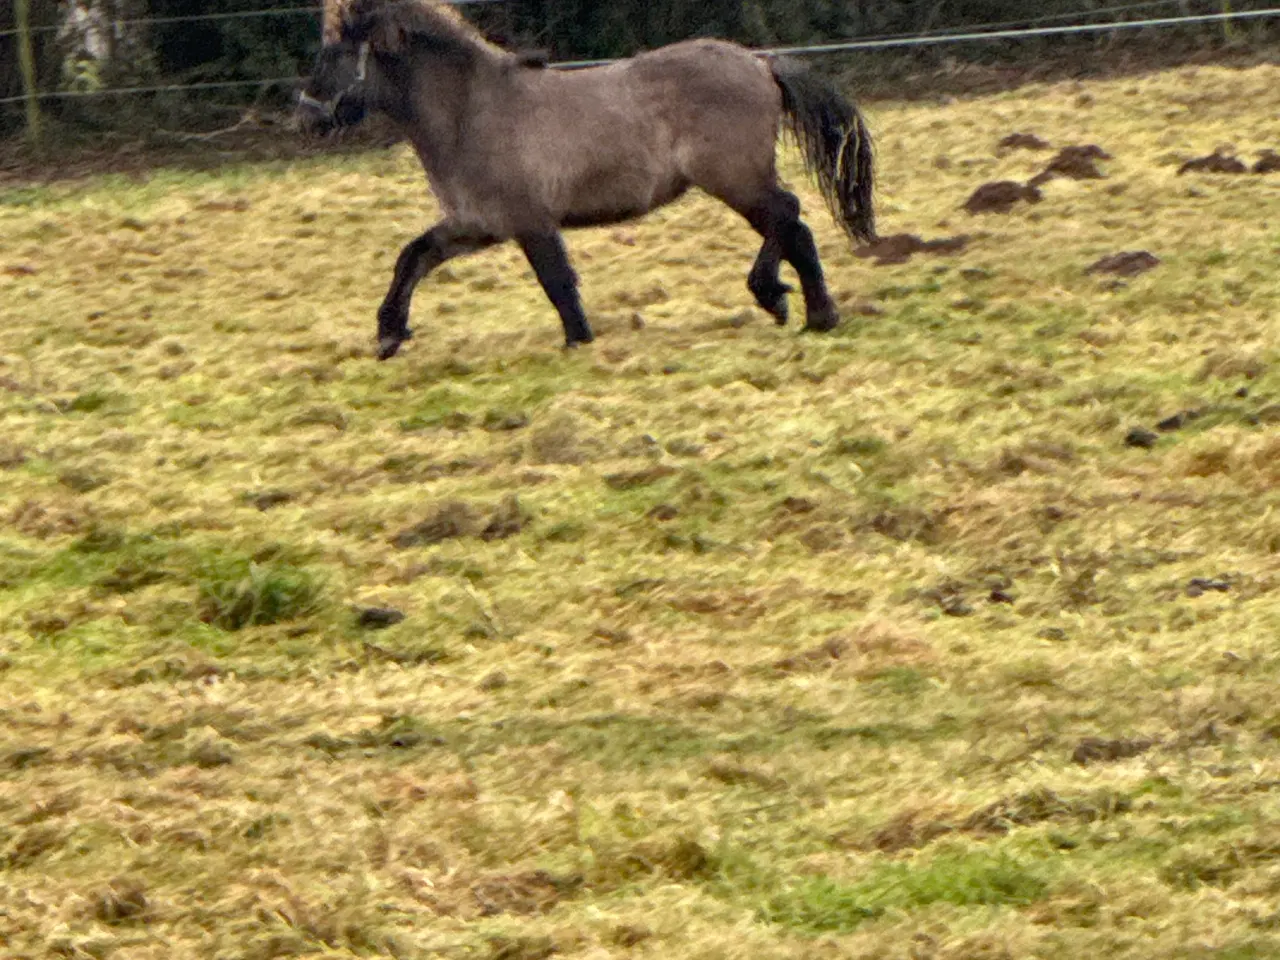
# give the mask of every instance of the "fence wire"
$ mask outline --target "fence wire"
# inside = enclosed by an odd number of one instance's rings
[[[949,28],[911,35],[890,35],[831,43],[760,48],[753,51],[760,56],[789,56],[802,57],[854,52],[1055,36],[1080,35],[1103,32],[1259,20],[1280,16],[1280,7],[1259,10],[1125,20],[1053,26],[1031,26],[1014,29],[999,29],[1009,23],[1045,23],[1056,19],[1083,18],[1169,5],[1182,0],[1151,0],[1144,2],[1070,14],[1061,14],[1025,20],[983,24],[968,28]],[[267,87],[298,84],[300,78],[292,76],[254,80],[219,81],[112,88],[93,90],[40,92],[35,95],[38,100],[119,96],[242,87]],[[607,65],[618,62],[620,58],[559,61],[547,65],[554,69],[574,70]],[[232,14],[211,14],[133,22],[173,22],[177,20],[227,18],[238,16],[268,15],[272,10]],[[278,13],[318,13],[322,7],[279,8]],[[502,0],[447,0],[454,5],[506,2]],[[23,102],[27,97],[20,95],[0,99],[0,106]]]
[[[323,6],[294,6],[242,11],[232,11],[198,14],[123,19],[110,21],[114,26],[129,27],[208,21],[225,21],[229,20],[302,15],[316,15],[323,12]],[[441,0],[449,5],[460,6],[493,3],[504,3],[508,0]],[[30,31],[31,35],[61,31],[63,27],[55,25],[35,26]],[[0,30],[0,38],[16,35],[19,31],[13,28]]]

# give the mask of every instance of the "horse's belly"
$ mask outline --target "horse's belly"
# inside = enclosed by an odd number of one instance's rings
[[[674,171],[657,172],[641,166],[635,169],[602,168],[579,178],[565,200],[561,221],[566,226],[601,225],[633,219],[676,199],[688,189],[688,182]]]

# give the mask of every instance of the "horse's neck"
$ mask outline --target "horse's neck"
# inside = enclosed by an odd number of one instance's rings
[[[468,116],[474,85],[492,82],[486,63],[465,67],[445,62],[424,64],[414,75],[410,89],[410,108],[404,120],[405,133],[413,144],[433,183],[445,183],[456,170],[456,161],[465,146],[463,140],[469,129],[474,129],[476,118]]]

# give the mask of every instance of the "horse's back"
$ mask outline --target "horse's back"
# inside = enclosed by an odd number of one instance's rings
[[[623,62],[636,88],[636,98],[666,126],[681,170],[695,185],[733,204],[746,203],[763,186],[773,181],[776,136],[781,115],[781,95],[766,61],[737,44],[717,40],[701,39],[677,43],[650,51]]]
[[[544,210],[565,225],[612,222],[633,217],[677,198],[692,184],[739,207],[773,179],[774,144],[782,100],[767,65],[744,48],[723,41],[697,40],[670,45],[601,67],[571,72],[522,70],[518,95],[490,114],[497,142],[516,134],[522,175],[493,186],[496,193],[511,194],[502,205],[507,209]],[[532,191],[526,200],[515,195]]]

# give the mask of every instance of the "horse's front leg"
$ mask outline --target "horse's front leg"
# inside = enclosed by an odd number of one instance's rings
[[[406,245],[398,257],[391,285],[378,312],[378,360],[385,360],[395,355],[401,343],[413,336],[408,324],[413,293],[418,283],[434,269],[453,257],[483,249],[495,243],[497,239],[467,230],[447,221],[443,221]]]
[[[559,313],[563,325],[567,349],[592,341],[594,336],[586,319],[577,288],[577,277],[569,262],[560,232],[552,231],[521,235],[518,240],[544,291]]]

